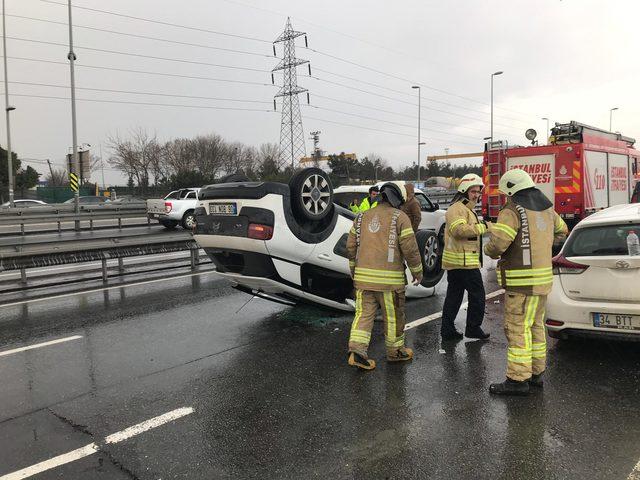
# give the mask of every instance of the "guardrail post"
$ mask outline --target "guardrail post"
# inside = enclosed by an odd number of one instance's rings
[[[93,230],[93,220],[91,217],[89,221],[90,223],[90,230]]]
[[[21,223],[21,235],[25,236],[23,235],[25,235],[25,230],[24,223]]]
[[[191,249],[190,252],[190,257],[191,269],[195,269],[195,268],[198,263],[199,257],[198,259],[199,254],[199,250],[197,249]]]
[[[102,278],[103,282],[107,282],[108,278],[107,271],[107,260],[106,258],[102,258]]]
[[[58,231],[58,233],[61,233],[61,223],[59,220],[57,223]]]
[[[124,271],[123,259],[122,257],[118,257],[118,268],[120,273],[123,273]]]
[[[26,270],[24,267],[20,269],[21,277],[21,283],[25,284],[27,283],[27,279]]]
[[[121,229],[122,229],[122,219],[119,215],[118,217],[118,228]]]

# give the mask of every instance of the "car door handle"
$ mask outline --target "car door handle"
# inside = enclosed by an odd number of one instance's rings
[[[322,253],[324,254],[319,254],[317,257],[318,259],[327,261],[331,261],[331,257],[327,254]]]

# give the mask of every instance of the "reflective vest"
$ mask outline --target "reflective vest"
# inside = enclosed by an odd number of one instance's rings
[[[377,206],[379,202],[375,201],[370,206],[369,197],[365,197],[362,201],[359,206],[350,206],[351,211],[355,213],[358,213],[366,211]]]
[[[406,284],[405,271],[405,260],[411,272],[417,274],[422,273],[422,261],[410,220],[404,212],[394,208],[386,202],[375,208],[362,213],[358,214],[349,233],[347,241],[347,254],[355,288],[360,290],[381,291],[391,291],[404,290]]]
[[[480,223],[477,216],[468,200],[464,199],[456,202],[447,209],[444,239],[444,248],[442,260],[442,266],[444,270],[461,269],[476,269],[481,267],[480,257],[481,253],[481,238],[487,229],[485,225]]]
[[[507,290],[522,293],[526,295],[546,295],[551,291],[553,280],[551,257],[554,240],[565,237],[568,231],[566,224],[552,208],[539,211],[530,210],[515,203],[509,198],[490,230],[490,240],[483,251],[492,258],[500,258],[496,272],[499,284]]]

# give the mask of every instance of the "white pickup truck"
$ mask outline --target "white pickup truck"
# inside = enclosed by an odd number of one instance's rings
[[[147,214],[150,219],[157,219],[166,229],[174,229],[179,223],[184,229],[191,230],[195,227],[195,218],[194,211],[197,205],[198,200],[197,198],[200,188],[186,188],[171,192],[162,199],[151,199],[147,200]]]

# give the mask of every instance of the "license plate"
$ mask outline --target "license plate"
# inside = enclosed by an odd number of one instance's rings
[[[603,313],[593,313],[592,315],[594,327],[601,328],[609,328],[625,330],[640,330],[640,316],[638,315],[615,314]]]
[[[237,215],[237,207],[236,203],[209,203],[209,214],[226,215]]]

